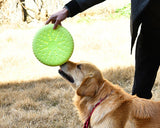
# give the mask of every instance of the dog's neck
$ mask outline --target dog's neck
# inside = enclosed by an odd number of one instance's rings
[[[91,111],[87,119],[84,124],[83,128],[88,128],[90,125],[90,120],[93,113],[96,108],[106,99],[108,99],[106,98],[114,92],[112,90],[109,95],[108,93],[104,98],[100,99],[99,100],[94,106]],[[103,83],[102,88],[101,86],[100,91],[103,87],[105,83]]]
[[[101,85],[98,92],[97,91],[97,95],[93,97],[81,97],[77,95],[75,95],[75,101],[74,99],[75,103],[74,101],[76,107],[77,107],[80,112],[80,118],[85,122],[88,118],[93,109],[98,102],[100,102],[104,97],[104,100],[110,96],[112,91],[113,94],[113,91],[109,88],[107,87],[106,82],[105,80]]]
[[[102,90],[105,84],[105,82],[103,82],[103,83],[99,90],[100,92]]]

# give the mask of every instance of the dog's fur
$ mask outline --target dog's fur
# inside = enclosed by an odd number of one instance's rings
[[[140,98],[131,95],[122,90],[119,86],[113,84],[107,80],[103,78],[102,74],[99,69],[93,65],[88,63],[75,63],[68,61],[68,62],[61,66],[60,65],[61,69],[60,68],[59,72],[64,78],[70,81],[72,86],[76,91],[75,97],[74,99],[74,103],[78,110],[79,115],[81,120],[84,122],[86,121],[93,108],[98,101],[103,98],[106,97],[104,101],[98,106],[97,107],[93,113],[90,120],[90,127],[93,128],[123,128],[126,126],[126,122],[130,122],[134,124],[134,128],[160,128],[160,102],[155,102],[153,101]]]

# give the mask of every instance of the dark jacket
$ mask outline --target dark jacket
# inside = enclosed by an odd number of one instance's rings
[[[132,49],[136,39],[137,35],[138,29],[142,21],[142,17],[141,19],[142,13],[147,6],[150,0],[131,0],[131,18],[130,23],[131,21],[130,25],[131,35],[131,49]],[[66,9],[67,7],[69,11],[69,16],[72,17],[77,14],[95,5],[104,1],[106,0],[73,0],[71,1],[65,5]]]
[[[135,41],[135,39],[136,39],[139,26],[142,22],[142,12],[144,11],[148,4],[150,0],[131,0],[131,17],[130,22],[131,38],[131,51],[134,45]]]

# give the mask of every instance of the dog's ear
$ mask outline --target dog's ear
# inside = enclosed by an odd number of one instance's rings
[[[82,82],[81,86],[77,89],[77,94],[80,96],[87,96],[91,97],[95,96],[95,95],[98,90],[98,83],[96,79],[92,77],[90,77],[86,79]]]

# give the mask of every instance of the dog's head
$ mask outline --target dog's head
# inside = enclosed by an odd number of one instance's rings
[[[97,67],[91,64],[87,63],[76,63],[69,61],[68,62],[60,66],[60,70],[59,71],[60,75],[66,79],[72,84],[73,88],[77,90],[77,94],[81,96],[94,96],[98,90],[101,85],[103,84],[104,80],[100,71]]]

